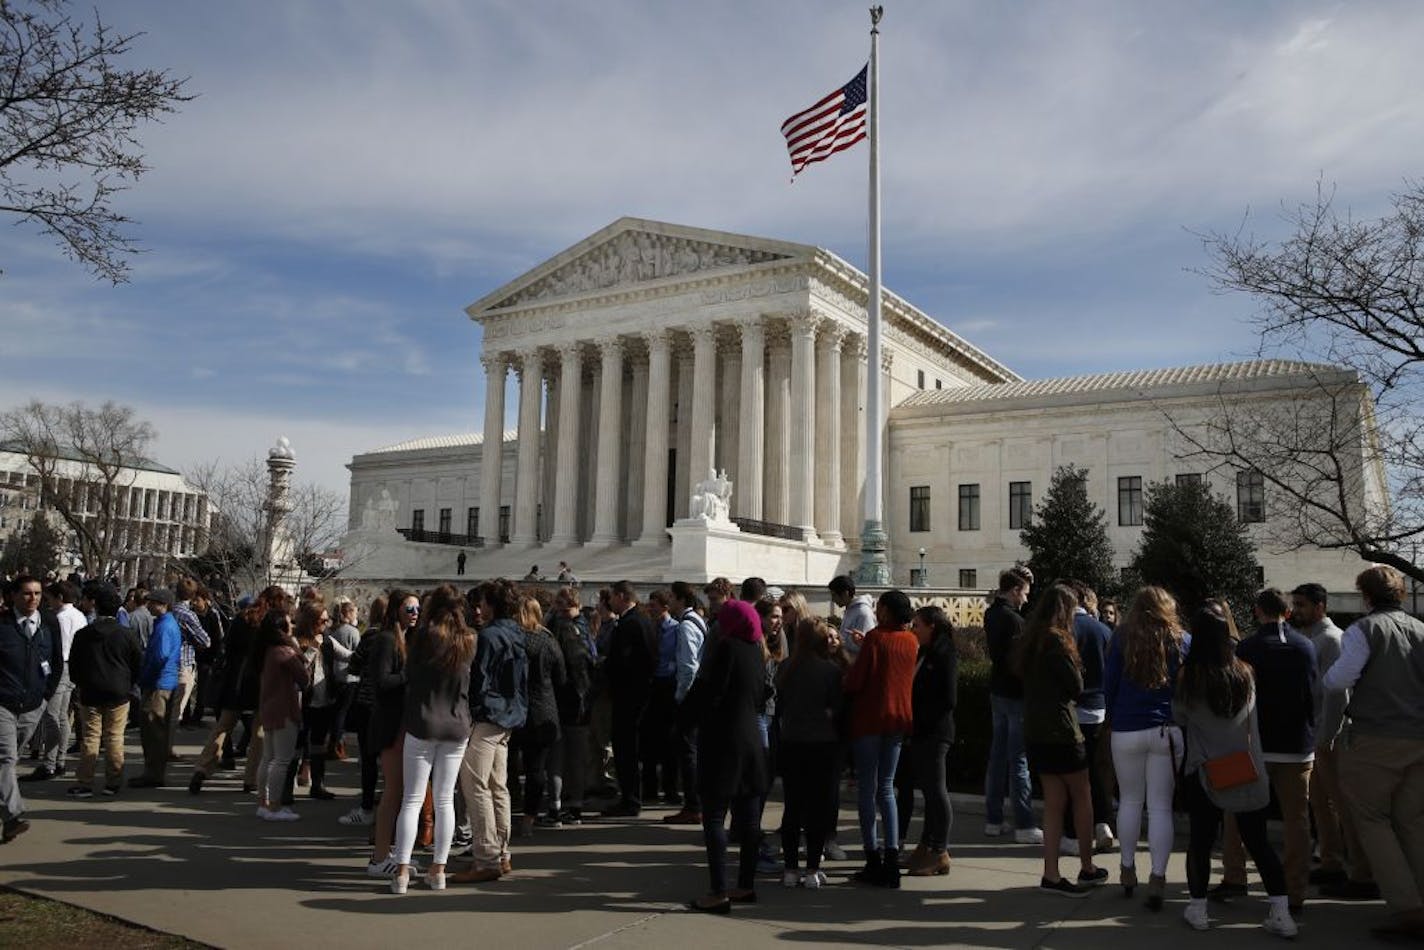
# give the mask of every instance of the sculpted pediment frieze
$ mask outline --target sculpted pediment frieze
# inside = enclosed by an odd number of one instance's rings
[[[680,276],[750,265],[790,258],[788,254],[648,232],[630,231],[621,233],[493,304],[489,309],[507,308],[535,301],[566,297]]]

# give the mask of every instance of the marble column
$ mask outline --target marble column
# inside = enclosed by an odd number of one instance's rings
[[[850,334],[845,339],[842,347],[841,372],[841,521],[846,538],[858,540],[863,521],[864,462],[865,410],[864,404],[866,361],[866,344],[864,335]]]
[[[670,341],[667,331],[657,330],[647,335],[648,357],[647,398],[648,410],[643,469],[642,529],[637,543],[641,546],[653,546],[666,543],[668,455],[668,440],[670,423],[671,383]]]
[[[630,357],[632,375],[629,396],[627,440],[628,445],[626,487],[625,522],[622,537],[626,539],[640,538],[642,531],[642,505],[646,472],[644,465],[648,423],[650,408],[648,401],[649,383],[649,365],[646,356],[640,353]]]
[[[602,373],[599,410],[595,519],[590,544],[613,544],[619,540],[618,531],[619,498],[621,489],[620,452],[622,433],[618,430],[622,414],[623,354],[621,339],[614,337],[599,341],[599,347],[602,353]]]
[[[540,500],[540,513],[536,520],[538,527],[538,540],[542,543],[550,538],[556,499],[557,471],[556,441],[561,423],[562,389],[558,366],[551,360],[544,362],[543,373],[546,396],[540,462],[542,485]]]
[[[692,453],[691,422],[694,397],[694,374],[693,355],[686,351],[678,353],[678,382],[676,447],[676,467],[674,491],[674,518],[679,519],[686,518],[689,512],[691,488],[695,481],[705,476],[695,476],[689,465]]]
[[[516,464],[514,522],[511,529],[511,543],[521,546],[532,546],[536,544],[536,516],[539,493],[539,474],[538,469],[542,391],[542,360],[536,350],[519,353],[517,372],[521,382],[518,421],[518,436]]]
[[[507,356],[503,353],[492,353],[480,357],[486,376],[484,441],[481,456],[480,513],[480,531],[488,546],[499,545],[498,518],[502,486],[502,465],[506,377],[508,366]]]
[[[692,408],[690,424],[689,471],[691,486],[708,478],[713,461],[713,448],[716,372],[716,344],[715,329],[710,325],[690,327],[689,332],[693,345],[692,394]]]
[[[763,324],[759,318],[740,322],[741,344],[740,418],[737,463],[740,480],[733,490],[733,505],[738,516],[763,521],[763,485],[765,413],[765,337]]]
[[[559,348],[561,362],[560,395],[557,442],[553,448],[556,456],[555,495],[551,544],[570,545],[578,541],[577,508],[577,492],[579,481],[581,399],[583,382],[583,362],[581,345],[576,342],[565,344]]]
[[[588,367],[588,377],[583,387],[582,448],[580,459],[581,474],[576,505],[579,538],[586,541],[593,533],[597,483],[597,462],[599,439],[597,428],[600,417],[600,404],[602,388],[602,365],[600,359]]]
[[[722,388],[717,438],[717,450],[714,461],[719,469],[725,469],[728,477],[733,483],[733,499],[742,488],[739,479],[739,448],[741,387],[741,361],[740,344],[733,340],[732,346],[722,351],[720,379]]]
[[[818,338],[816,381],[815,524],[822,542],[828,545],[838,546],[842,543],[841,524],[841,472],[840,445],[842,421],[841,390],[841,348],[842,330],[837,324],[823,325]]]
[[[791,371],[788,409],[789,475],[788,502],[789,524],[803,530],[808,540],[814,539],[815,483],[814,467],[816,419],[818,415],[815,399],[815,336],[819,319],[808,312],[790,320],[791,340]]]
[[[767,387],[765,491],[764,508],[766,521],[784,526],[789,520],[790,463],[788,426],[790,397],[790,348],[784,340],[777,340],[771,344],[768,354]]]

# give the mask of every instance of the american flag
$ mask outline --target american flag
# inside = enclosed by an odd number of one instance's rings
[[[781,130],[786,139],[793,170],[793,178],[809,165],[850,147],[866,137],[867,87],[867,67],[862,68],[850,82],[825,97],[809,108],[792,116],[782,125]]]

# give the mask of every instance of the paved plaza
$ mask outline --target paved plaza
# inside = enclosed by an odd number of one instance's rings
[[[818,892],[782,889],[778,878],[758,881],[759,904],[737,906],[729,919],[688,913],[682,905],[707,888],[699,831],[661,825],[659,809],[636,821],[594,821],[577,828],[539,829],[533,838],[515,840],[515,874],[497,883],[432,893],[416,885],[402,898],[365,876],[366,832],[337,824],[359,786],[354,762],[334,764],[332,786],[342,797],[331,803],[298,798],[299,823],[264,823],[252,817],[253,797],[240,793],[240,774],[222,772],[199,798],[186,793],[188,766],[175,766],[172,788],[129,792],[116,800],[73,801],[65,797],[66,780],[25,786],[34,828],[0,851],[0,883],[221,947],[422,947],[496,945],[506,948],[758,947],[823,946],[940,946],[1106,948],[1121,940],[1123,946],[1268,947],[1276,941],[1259,929],[1265,902],[1257,898],[1212,910],[1220,926],[1208,935],[1187,930],[1180,917],[1185,897],[1180,853],[1173,858],[1167,910],[1155,915],[1108,886],[1082,901],[1038,893],[1038,851],[981,837],[982,816],[970,796],[959,796],[949,878],[906,879],[900,892],[854,887],[845,879],[855,864],[831,864],[832,885]],[[1322,947],[1370,941],[1365,929],[1383,907],[1310,901],[1298,940]],[[195,754],[203,734],[196,730],[183,733],[180,751]],[[765,826],[776,827],[779,805],[769,805]],[[141,758],[135,739],[129,749],[131,769]],[[1099,856],[1116,878],[1117,856]],[[846,812],[840,827],[855,827]]]

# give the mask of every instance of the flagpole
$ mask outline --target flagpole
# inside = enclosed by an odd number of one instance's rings
[[[887,553],[888,539],[883,524],[883,469],[882,378],[880,177],[878,124],[879,116],[878,49],[879,23],[883,15],[883,5],[871,6],[871,47],[868,67],[867,124],[869,151],[868,259],[869,281],[867,316],[866,473],[864,495],[864,523],[860,540],[861,560],[857,581],[867,586],[890,586],[891,576]]]

